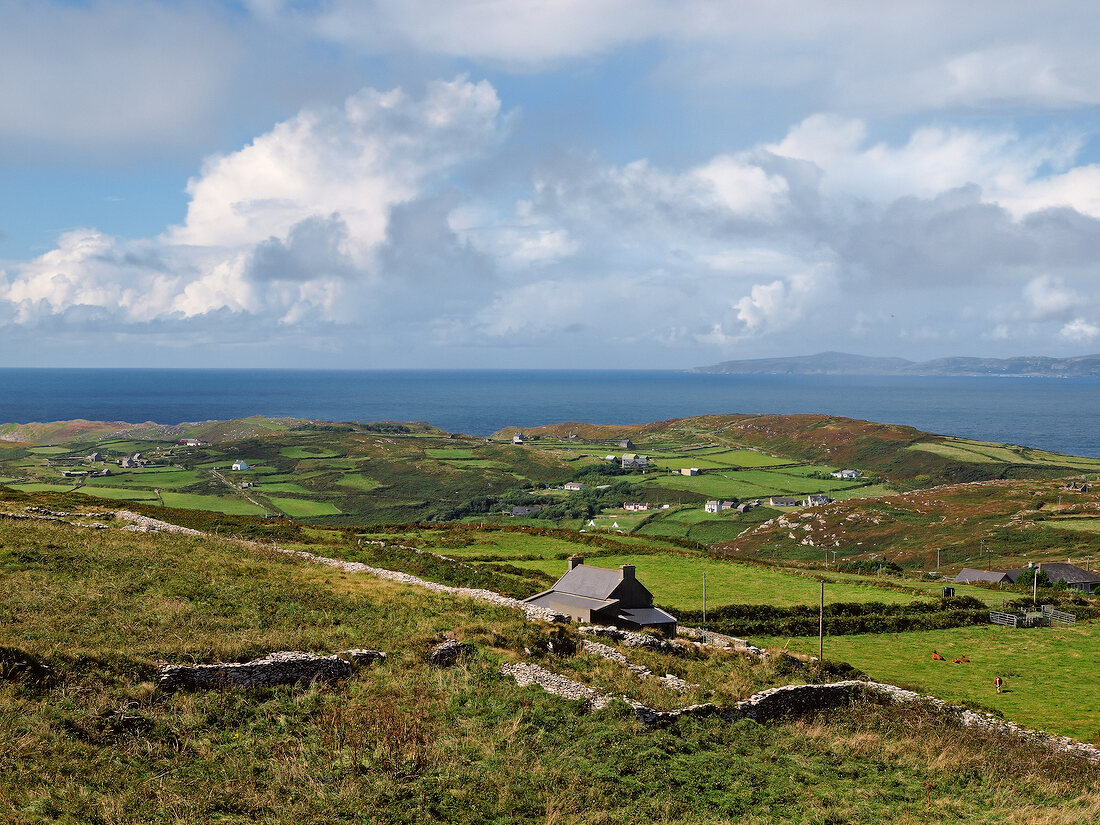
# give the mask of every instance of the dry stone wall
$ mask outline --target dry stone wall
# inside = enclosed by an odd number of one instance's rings
[[[249,662],[199,665],[165,665],[160,668],[157,687],[165,691],[265,687],[286,684],[308,685],[316,681],[337,681],[351,677],[356,671],[356,665],[383,661],[387,655],[379,651],[355,649],[336,655],[325,656],[299,651],[280,651]]]
[[[952,705],[935,698],[887,684],[852,680],[828,684],[788,685],[762,691],[728,708],[707,704],[695,705],[671,711],[658,711],[628,698],[606,695],[530,663],[501,666],[500,671],[520,685],[537,685],[549,693],[584,702],[587,707],[594,710],[605,707],[617,697],[631,706],[641,724],[652,727],[667,725],[683,717],[717,716],[729,722],[745,719],[766,722],[795,717],[818,711],[847,706],[856,698],[870,694],[895,704],[923,704],[949,714],[962,726],[981,730],[1094,761],[1100,761],[1100,748],[1068,738],[1028,729],[1014,723]]]

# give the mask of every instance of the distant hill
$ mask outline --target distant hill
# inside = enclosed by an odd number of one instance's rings
[[[1062,377],[1100,377],[1100,354],[1063,358],[1040,356],[1022,356],[1007,358],[950,357],[918,362],[900,358],[874,357],[835,352],[824,352],[815,355],[729,361],[710,366],[694,368],[693,372],[726,374],[879,375],[997,376]]]

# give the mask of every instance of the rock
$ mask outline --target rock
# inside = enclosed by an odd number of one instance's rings
[[[451,639],[443,642],[433,648],[427,657],[428,664],[434,667],[449,667],[455,664],[460,660],[473,653],[474,648],[470,645]]]
[[[368,666],[377,663],[381,663],[385,661],[387,656],[386,652],[368,649],[349,649],[335,654],[340,658],[348,661],[357,666]]]
[[[161,690],[247,688],[285,684],[307,685],[317,681],[335,681],[353,676],[356,670],[352,663],[336,656],[325,656],[299,651],[281,651],[246,663],[226,663],[203,665],[165,665],[160,668],[158,686]]]

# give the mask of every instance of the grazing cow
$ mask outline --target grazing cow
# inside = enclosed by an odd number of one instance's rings
[[[997,675],[994,680],[994,685],[998,694],[1002,692],[1003,681],[1001,676]]]
[[[962,660],[957,657],[952,659],[952,663],[954,664],[958,664],[962,663]]]
[[[959,657],[959,661],[963,663],[970,663],[970,662],[969,658],[964,655],[964,656]]]
[[[935,661],[945,661],[945,658],[936,651],[934,649],[931,654],[931,659]]]

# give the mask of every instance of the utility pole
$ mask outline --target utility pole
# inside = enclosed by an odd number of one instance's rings
[[[819,663],[823,661],[823,633],[824,621],[823,617],[824,611],[824,579],[820,579],[820,586],[819,621]]]
[[[706,625],[706,572],[707,571],[703,570],[702,577],[702,589],[703,611],[703,624]]]
[[[1037,565],[1033,570],[1033,607],[1037,605],[1037,584],[1038,574],[1041,569],[1041,565]]]
[[[941,566],[940,563],[940,550],[938,547],[937,551],[937,555],[936,568],[937,572],[939,571]]]

